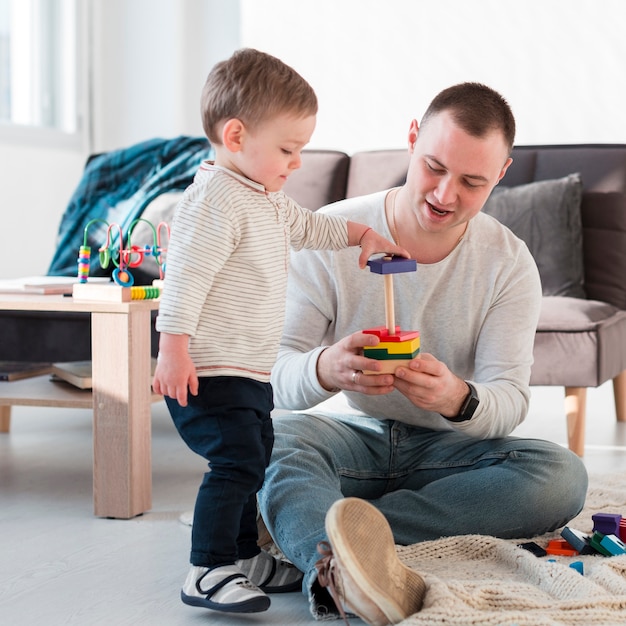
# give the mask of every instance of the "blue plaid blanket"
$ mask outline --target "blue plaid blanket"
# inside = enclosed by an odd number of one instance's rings
[[[212,149],[206,138],[181,136],[173,139],[153,139],[125,148],[98,155],[90,160],[62,218],[58,233],[56,251],[48,270],[49,275],[76,275],[79,248],[83,243],[85,226],[93,219],[101,220],[89,227],[87,234],[87,245],[91,246],[90,275],[108,275],[112,268],[105,272],[100,266],[97,251],[106,239],[107,224],[118,223],[125,241],[130,226],[135,219],[139,218],[148,204],[159,195],[168,191],[183,190],[190,184],[202,160],[212,158]]]

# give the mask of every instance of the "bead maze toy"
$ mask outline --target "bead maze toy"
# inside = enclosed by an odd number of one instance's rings
[[[376,335],[380,340],[378,345],[371,347],[363,347],[364,356],[380,361],[382,365],[382,371],[363,370],[364,374],[394,373],[397,367],[406,365],[420,353],[420,336],[419,331],[404,331],[395,325],[395,313],[393,283],[393,274],[416,271],[417,265],[415,260],[397,256],[386,256],[375,259],[370,259],[367,264],[372,272],[384,275],[386,326],[382,326],[363,330],[364,333]]]
[[[163,231],[169,241],[169,226],[164,222],[160,222],[156,227],[146,219],[138,218],[131,223],[128,232],[126,247],[124,247],[122,229],[118,223],[109,223],[97,217],[86,224],[84,230],[83,245],[79,248],[77,273],[79,281],[73,288],[73,297],[78,300],[102,300],[118,302],[126,302],[134,300],[159,298],[166,267],[164,258],[168,249],[161,244]],[[89,284],[88,280],[90,267],[91,247],[87,245],[89,228],[96,223],[103,223],[106,227],[106,240],[98,250],[100,264],[103,269],[108,269],[111,263],[115,266],[112,272],[113,283],[109,284]],[[153,257],[159,270],[159,279],[155,280],[151,286],[135,286],[133,274],[130,270],[140,266],[146,257]],[[132,232],[139,222],[147,224],[152,234],[152,245],[132,245]],[[113,245],[114,238],[113,233],[117,234],[118,247]]]

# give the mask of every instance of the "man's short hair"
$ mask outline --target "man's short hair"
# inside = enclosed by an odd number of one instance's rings
[[[427,125],[429,118],[444,111],[449,111],[457,124],[469,134],[475,137],[482,137],[491,130],[500,130],[510,152],[513,147],[516,129],[514,116],[508,103],[499,93],[484,84],[473,82],[464,82],[450,87],[440,92],[431,102],[421,120],[421,126]]]

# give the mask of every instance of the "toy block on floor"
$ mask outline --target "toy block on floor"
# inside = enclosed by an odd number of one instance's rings
[[[576,556],[580,553],[575,549],[564,539],[554,539],[550,540],[546,549],[547,554],[553,555],[566,556]]]
[[[518,544],[518,548],[519,547],[528,551],[535,555],[537,557],[543,557],[547,555],[546,550],[535,542],[529,541]]]
[[[622,518],[620,522],[619,529],[619,536],[622,541],[626,542],[626,518]]]
[[[575,529],[566,526],[561,530],[561,535],[565,541],[581,554],[595,554],[595,550],[589,545],[590,536]]]
[[[616,535],[612,534],[613,535],[605,535],[600,542],[600,545],[606,549],[610,554],[614,556],[619,555],[626,554],[626,544],[619,539]]]
[[[601,513],[597,513],[591,516],[594,523],[593,530],[605,535],[619,535],[620,521],[621,523],[622,518],[621,514]]]
[[[609,552],[601,545],[601,541],[603,537],[602,533],[594,532],[589,541],[589,545],[598,553],[605,556],[611,556]]]

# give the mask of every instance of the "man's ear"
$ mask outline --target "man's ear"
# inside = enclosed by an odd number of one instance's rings
[[[501,181],[505,174],[508,168],[511,164],[513,160],[510,156],[505,163],[505,164],[502,169],[498,178],[498,183]]]
[[[419,126],[417,120],[413,119],[411,122],[408,135],[408,142],[409,154],[412,154],[416,143],[419,132]]]
[[[231,152],[237,152],[241,150],[243,137],[245,130],[243,123],[238,118],[232,118],[225,122],[222,129],[222,144]]]

